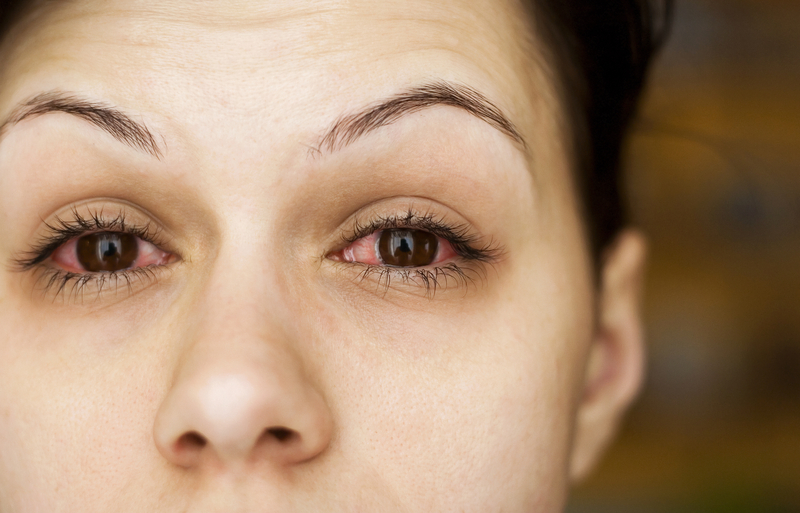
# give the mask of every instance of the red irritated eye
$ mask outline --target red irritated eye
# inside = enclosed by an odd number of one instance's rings
[[[341,251],[333,255],[333,259],[348,262],[355,262],[378,266],[401,267],[421,267],[438,264],[452,258],[457,255],[450,243],[440,237],[426,231],[413,229],[388,229],[375,232],[368,236],[360,238]]]
[[[174,256],[160,249],[153,244],[129,233],[117,232],[97,232],[72,239],[57,249],[52,256],[52,261],[67,272],[78,273],[115,272],[155,265],[163,265],[169,263]]]

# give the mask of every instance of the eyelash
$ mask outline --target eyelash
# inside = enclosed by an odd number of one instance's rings
[[[482,279],[485,275],[485,264],[493,264],[501,257],[504,249],[492,243],[480,245],[477,237],[471,234],[466,225],[451,225],[429,213],[420,214],[410,210],[404,214],[377,217],[364,224],[356,220],[353,229],[341,238],[345,247],[364,237],[379,231],[399,228],[422,230],[442,238],[449,243],[463,263],[451,262],[442,266],[418,268],[399,268],[380,266],[355,262],[347,265],[360,267],[359,277],[361,281],[376,275],[378,286],[388,292],[393,280],[399,279],[402,283],[420,286],[424,289],[426,296],[432,297],[438,289],[455,281],[457,286],[473,283],[476,276]],[[161,248],[164,244],[160,232],[149,223],[142,226],[127,225],[124,211],[114,217],[106,219],[102,211],[90,211],[88,218],[73,208],[69,221],[57,217],[55,224],[45,224],[49,232],[26,253],[26,257],[15,260],[16,267],[21,271],[40,270],[37,280],[44,293],[55,291],[54,300],[62,294],[67,294],[72,298],[81,298],[89,285],[96,287],[98,296],[110,284],[117,289],[121,284],[130,290],[135,280],[152,283],[158,279],[158,271],[165,266],[150,266],[105,273],[75,273],[44,265],[56,250],[71,240],[91,233],[102,232],[116,232],[130,234]]]
[[[442,238],[450,244],[458,257],[464,262],[460,265],[452,262],[442,266],[415,268],[403,268],[380,266],[356,262],[347,265],[362,267],[357,278],[362,282],[372,276],[376,276],[378,287],[387,293],[393,280],[398,279],[403,283],[416,285],[423,288],[426,296],[432,297],[442,285],[447,286],[453,279],[458,287],[473,283],[476,276],[482,280],[485,276],[485,266],[496,263],[504,252],[502,247],[492,242],[481,244],[478,238],[463,224],[452,225],[430,213],[421,214],[409,209],[405,214],[377,217],[364,224],[357,220],[353,229],[342,237],[343,246],[346,247],[360,239],[379,231],[393,229],[413,229],[425,231]]]
[[[165,244],[160,231],[150,223],[140,226],[126,224],[126,214],[122,211],[112,218],[105,218],[103,211],[92,210],[87,217],[73,208],[70,212],[71,219],[56,218],[55,224],[46,223],[47,233],[21,258],[15,259],[15,267],[21,271],[38,270],[37,284],[41,284],[42,293],[54,292],[54,300],[63,294],[68,294],[70,298],[81,298],[89,286],[95,286],[98,296],[105,290],[108,284],[114,287],[113,293],[123,284],[130,292],[135,282],[151,283],[157,280],[159,270],[165,265],[142,267],[111,272],[93,273],[76,273],[45,265],[46,261],[62,246],[73,239],[97,232],[113,232],[130,234],[159,247]]]

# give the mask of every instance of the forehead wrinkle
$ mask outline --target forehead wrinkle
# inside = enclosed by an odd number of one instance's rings
[[[235,13],[210,20],[207,13],[216,11],[209,7],[195,12],[187,8],[176,14],[170,2],[126,5],[122,8],[103,3],[103,12],[95,3],[63,13],[63,22],[81,16],[96,16],[101,23],[110,18],[123,19],[127,27],[108,38],[101,25],[100,30],[69,31],[70,37],[87,40],[92,43],[110,45],[123,43],[135,47],[168,47],[187,43],[208,44],[225,53],[225,45],[214,45],[214,38],[224,42],[228,31],[240,32],[252,45],[265,45],[269,54],[251,55],[247,52],[231,51],[226,62],[235,67],[245,66],[254,70],[276,64],[287,55],[312,57],[339,53],[345,60],[353,57],[345,55],[348,50],[391,53],[438,48],[460,54],[468,59],[478,56],[482,62],[497,65],[496,53],[508,53],[507,42],[501,36],[501,21],[509,16],[500,16],[493,22],[483,21],[474,8],[434,7],[423,1],[414,16],[406,16],[407,9],[392,9],[392,2],[380,3],[366,13],[375,24],[347,24],[348,19],[364,16],[363,11],[345,9],[351,2],[329,1],[322,6],[292,6],[282,9],[270,9],[260,2],[256,4],[256,9],[240,15]],[[206,66],[205,57],[188,55],[163,56],[164,65],[190,68]],[[398,44],[384,50],[374,43],[377,32],[385,39],[395,33]],[[56,26],[51,26],[43,37],[58,37]],[[343,34],[347,35],[331,45],[331,34]],[[265,35],[258,31],[272,27],[279,32]],[[305,25],[300,32],[291,30],[296,23]],[[188,25],[195,28],[175,30],[175,26]],[[408,23],[408,27],[396,27],[397,21]],[[91,23],[81,20],[80,25],[92,27]],[[395,26],[385,30],[384,23]],[[499,6],[491,10],[504,11]],[[215,34],[209,36],[209,26]]]
[[[278,2],[256,2],[248,1],[238,2],[230,0],[224,2],[190,1],[173,2],[167,1],[156,2],[127,0],[123,6],[116,6],[107,1],[83,2],[73,9],[73,17],[94,16],[101,18],[141,19],[147,22],[162,21],[179,25],[193,25],[203,29],[232,27],[261,28],[291,20],[323,15],[343,10],[350,3],[344,0],[317,0],[307,3],[294,2],[279,8],[274,7]],[[74,5],[64,1],[64,7]],[[230,8],[238,3],[242,5],[237,8]],[[52,11],[58,12],[59,6],[55,6]],[[217,8],[221,4],[223,8]]]
[[[503,30],[502,23],[487,23],[492,20],[491,14],[484,11],[478,12],[472,9],[449,9],[445,7],[431,12],[430,16],[423,16],[416,12],[414,16],[405,16],[401,13],[388,13],[382,21],[394,22],[401,21],[412,22],[424,25],[434,25],[451,29],[463,35],[469,36],[468,40],[476,39],[476,34],[480,36],[490,36],[490,39],[501,40],[507,40],[507,30]],[[508,20],[509,16],[498,7],[496,20]]]
[[[483,12],[478,13],[468,4],[459,9],[444,5],[433,8],[423,1],[413,4],[418,8],[412,17],[403,14],[414,9],[403,9],[399,12],[392,8],[393,2],[380,2],[364,12],[350,6],[353,2],[329,0],[322,5],[315,1],[312,6],[299,6],[292,4],[289,8],[274,9],[266,8],[272,2],[255,2],[255,8],[218,10],[211,7],[215,3],[197,2],[197,8],[187,9],[182,2],[180,10],[173,7],[172,2],[127,3],[122,8],[107,2],[75,4],[69,1],[47,10],[49,29],[55,28],[61,22],[70,23],[77,18],[94,17],[102,22],[112,19],[116,22],[123,19],[129,30],[141,25],[142,30],[133,31],[131,37],[141,36],[146,32],[155,32],[162,42],[170,37],[170,30],[160,30],[160,24],[165,28],[180,26],[180,41],[188,35],[185,29],[195,26],[188,34],[206,36],[209,29],[217,29],[221,32],[278,28],[282,29],[295,28],[290,25],[277,27],[288,22],[305,23],[305,34],[317,32],[327,36],[332,28],[341,31],[342,27],[333,27],[341,22],[358,21],[352,28],[350,36],[357,41],[360,35],[374,43],[374,32],[385,33],[382,27],[371,30],[371,25],[364,25],[364,16],[372,18],[376,24],[406,22],[422,25],[436,25],[443,29],[435,32],[447,33],[449,29],[461,36],[457,41],[451,36],[451,41],[459,45],[475,39],[477,34],[493,35],[492,39],[503,39],[503,23],[491,23],[492,19]],[[502,14],[503,9],[498,7],[492,9],[501,13],[495,21],[501,21],[510,17]],[[327,37],[318,37],[322,44],[330,44]],[[83,36],[91,39],[91,30],[85,30]],[[115,37],[125,37],[125,31],[116,32]],[[421,31],[427,38],[432,33],[426,29]],[[77,6],[71,10],[58,6]],[[313,42],[304,37],[303,43]],[[78,35],[73,31],[70,36]],[[254,2],[243,2],[249,5]]]
[[[271,2],[257,2],[259,9],[225,10],[202,9],[198,10],[170,8],[170,2],[158,2],[119,7],[110,2],[79,2],[47,3],[45,8],[32,8],[8,33],[17,36],[24,34],[24,38],[16,37],[13,45],[5,43],[0,60],[5,61],[22,52],[26,48],[48,46],[52,48],[48,53],[61,54],[58,48],[63,41],[72,44],[83,42],[112,46],[123,44],[132,47],[167,48],[188,43],[205,43],[213,33],[227,41],[227,34],[234,33],[247,36],[248,31],[254,44],[263,39],[263,29],[274,29],[288,33],[294,28],[291,22],[311,26],[309,18],[333,19],[336,12],[344,12],[340,1],[330,0],[323,9],[317,1],[311,6],[294,6],[282,10],[264,8]],[[106,27],[123,24],[109,39]],[[239,55],[246,52],[231,51],[231,55]],[[214,3],[198,2],[203,7]],[[83,58],[76,55],[74,61]]]
[[[525,119],[540,110],[530,108],[542,100],[519,92],[530,89],[537,97],[542,87],[522,87],[532,66],[521,66],[520,61],[525,57],[512,33],[519,24],[502,2],[468,2],[464,7],[430,2],[412,2],[418,9],[396,9],[402,2],[379,2],[365,14],[374,23],[363,23],[364,11],[345,9],[351,2],[327,1],[322,8],[291,4],[288,9],[269,9],[263,1],[258,3],[254,12],[232,13],[218,22],[196,12],[175,13],[169,2],[124,4],[113,11],[100,11],[98,2],[83,10],[84,15],[92,14],[100,30],[86,30],[83,18],[71,30],[43,31],[45,37],[60,37],[46,50],[62,59],[79,60],[97,50],[64,45],[67,34],[101,45],[159,46],[162,51],[149,58],[149,83],[155,83],[155,77],[164,70],[175,78],[184,69],[196,75],[185,85],[214,105],[223,105],[228,115],[263,117],[258,91],[236,90],[234,96],[224,85],[230,70],[249,73],[245,79],[258,81],[258,73],[296,79],[314,75],[314,69],[347,83],[349,76],[389,57],[395,64],[386,70],[385,83],[411,80],[421,82],[438,77],[471,84],[490,95],[519,126],[522,132],[531,125]],[[317,91],[332,105],[327,109],[332,117],[361,102],[334,82],[329,91]],[[119,57],[127,58],[127,54],[101,51],[102,58],[117,63],[111,69],[123,88],[133,91],[141,74],[128,77],[125,65],[119,66]],[[257,51],[236,51],[224,45],[226,34],[240,28],[246,42],[261,43]],[[193,46],[184,52],[171,50],[170,46],[188,41],[208,46],[211,51],[223,56],[221,67],[209,68],[209,59],[216,57]],[[102,26],[109,12],[130,13],[135,19],[114,20],[136,27],[111,32],[115,25]],[[295,104],[293,114],[306,107],[309,113],[319,113],[319,105],[310,102]],[[346,32],[337,46],[330,43],[340,25]],[[270,97],[271,103],[285,103],[294,88],[286,87],[287,98]],[[161,30],[178,23],[188,26],[190,30]],[[482,8],[495,17],[484,20],[479,15]],[[259,29],[281,26],[263,37]],[[325,62],[315,62],[315,56],[334,56]],[[81,14],[71,9],[67,14],[74,19]],[[379,44],[375,44],[375,32],[382,34]],[[352,19],[362,20],[356,25],[344,23]],[[303,25],[299,34],[292,30],[299,24]],[[157,22],[153,22],[148,13],[156,13]],[[65,48],[80,48],[80,52],[70,52]],[[213,30],[203,31],[209,23]],[[208,6],[203,13],[215,10]],[[115,6],[109,1],[107,10]]]

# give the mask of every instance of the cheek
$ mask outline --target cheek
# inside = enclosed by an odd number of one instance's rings
[[[158,369],[161,356],[155,351],[137,351],[131,343],[131,325],[118,318],[107,324],[91,323],[85,317],[69,321],[58,315],[57,320],[40,318],[35,312],[17,308],[0,312],[0,326],[11,327],[0,336],[0,361],[5,362],[0,378],[0,509],[11,503],[10,511],[54,511],[64,504],[103,504],[109,489],[122,490],[125,482],[140,478],[135,469],[146,468],[145,461],[154,461],[157,454],[151,440],[152,422],[158,403],[158,395],[153,389],[152,369]]]
[[[329,386],[335,393],[336,415],[342,420],[342,452],[362,455],[399,491],[418,500],[417,509],[443,510],[443,504],[472,504],[479,511],[497,510],[499,504],[510,510],[555,511],[564,496],[556,491],[564,490],[574,391],[576,348],[583,346],[587,335],[566,317],[554,322],[547,311],[532,309],[530,303],[496,301],[482,309],[436,316],[388,311],[364,324],[370,328],[349,333],[346,339],[358,341],[350,348],[339,348],[340,360],[347,366],[337,376],[346,376],[347,382]],[[352,321],[342,314],[339,325],[352,327]]]

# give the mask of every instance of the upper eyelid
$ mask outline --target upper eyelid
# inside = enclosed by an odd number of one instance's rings
[[[465,242],[474,238],[466,225],[460,224],[452,226],[443,219],[438,218],[430,213],[420,214],[410,209],[406,214],[401,215],[379,216],[364,224],[356,219],[352,235],[344,237],[345,243],[351,243],[360,238],[381,230],[400,228],[410,228],[425,229],[436,235],[464,240]]]

